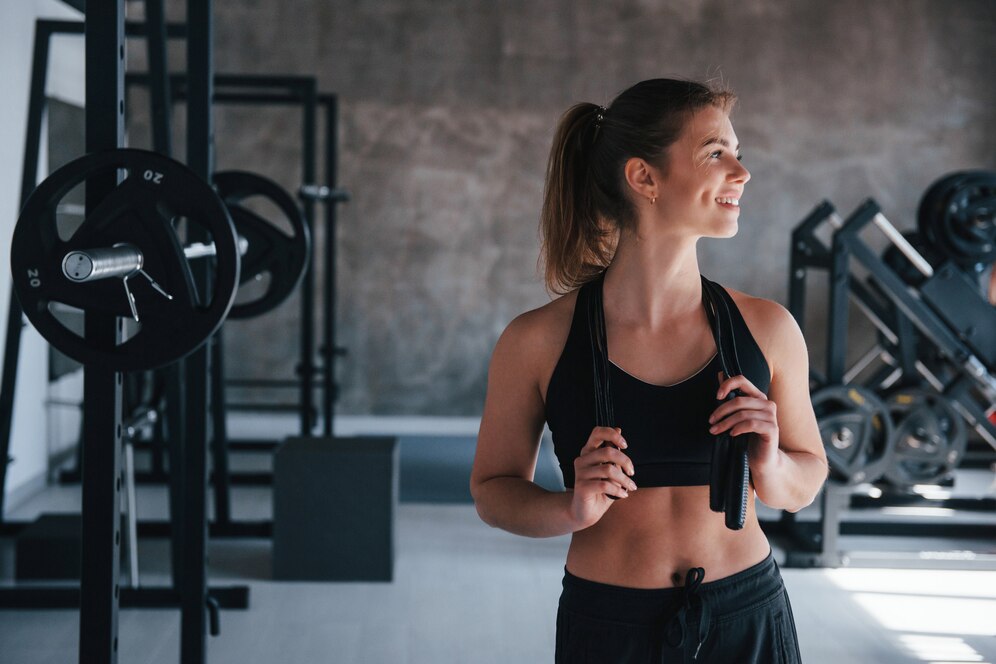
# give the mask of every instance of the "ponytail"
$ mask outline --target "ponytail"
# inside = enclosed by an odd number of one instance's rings
[[[571,107],[560,119],[552,145],[547,168],[541,219],[542,251],[547,289],[553,292],[563,294],[590,280],[607,267],[611,259],[613,248],[609,246],[612,232],[600,218],[594,202],[594,185],[590,165],[594,144],[600,129],[599,115],[604,109],[592,103],[580,103]]]
[[[545,284],[551,292],[564,294],[593,279],[608,267],[614,255],[619,230],[631,227],[636,224],[636,208],[631,200],[622,170],[627,159],[637,157],[654,164],[662,164],[669,146],[676,141],[684,125],[693,112],[710,105],[729,113],[736,100],[735,93],[725,89],[714,89],[693,81],[670,79],[650,79],[636,84],[619,94],[607,109],[590,103],[580,103],[571,107],[560,119],[552,145],[547,168],[540,227],[542,240],[541,259],[544,264]]]

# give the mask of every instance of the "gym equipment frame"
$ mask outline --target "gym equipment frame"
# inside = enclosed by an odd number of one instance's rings
[[[830,283],[826,374],[812,368],[810,379],[818,385],[848,385],[875,357],[886,358],[886,365],[864,383],[870,388],[888,387],[903,378],[923,377],[936,391],[946,397],[984,441],[996,448],[996,430],[976,395],[991,403],[996,400],[996,381],[991,372],[995,349],[991,344],[996,309],[973,308],[975,329],[954,331],[928,303],[932,298],[913,296],[912,290],[858,235],[872,222],[912,261],[929,277],[919,292],[930,292],[932,279],[938,289],[947,293],[947,283],[957,279],[948,263],[933,270],[886,219],[876,203],[869,199],[844,222],[828,200],[819,205],[793,230],[790,265],[790,310],[802,329],[804,323],[806,275],[809,268],[828,270]],[[787,552],[786,567],[835,566],[996,569],[996,554],[975,550],[903,552],[893,551],[839,551],[839,535],[961,538],[991,543],[991,524],[894,521],[877,520],[857,522],[841,520],[844,509],[881,511],[885,508],[917,508],[959,510],[968,513],[992,513],[996,508],[996,499],[936,497],[901,491],[885,483],[868,489],[841,485],[830,481],[821,493],[821,514],[818,522],[798,522],[794,513],[783,512],[780,523],[770,531],[782,538]],[[884,340],[852,368],[845,371],[848,300],[849,296],[880,332]],[[945,384],[917,359],[910,342],[915,327],[940,350],[953,369],[954,377]],[[816,228],[826,220],[836,229],[830,249],[816,235]],[[851,274],[851,259],[869,272],[870,283],[866,285]],[[972,287],[963,276],[952,288],[962,294]],[[892,307],[884,306],[873,290],[881,294]]]
[[[183,488],[179,508],[182,579],[174,576],[172,588],[123,589],[119,587],[121,458],[121,374],[105,367],[84,367],[83,472],[83,538],[80,587],[56,586],[7,587],[0,589],[0,604],[7,608],[80,608],[80,662],[117,661],[117,607],[181,607],[181,661],[193,663],[206,659],[206,632],[209,607],[212,633],[217,633],[218,608],[247,608],[248,587],[209,589],[206,584],[206,409],[190,408],[184,432],[172,432],[180,438],[181,459],[174,460]],[[88,153],[121,146],[124,135],[124,0],[90,0],[85,24],[42,21],[37,22],[22,192],[22,201],[35,187],[49,37],[59,31],[85,35],[87,68],[86,87],[86,148]],[[188,161],[206,182],[211,170],[211,4],[189,0],[186,12],[190,26],[186,56],[191,75],[191,89],[188,107]],[[6,348],[2,404],[3,414],[2,459],[6,460],[22,312],[16,298],[12,297]],[[208,352],[204,347],[178,366],[178,374],[187,369],[187,384],[176,383],[182,394],[184,386],[192,404],[206,404]],[[85,323],[85,339],[100,348],[115,344],[121,331],[115,316],[88,314]],[[87,213],[117,183],[113,173],[87,182]],[[148,0],[150,21],[161,21],[162,7],[160,0]]]

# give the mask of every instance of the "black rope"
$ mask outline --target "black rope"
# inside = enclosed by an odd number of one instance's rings
[[[749,472],[747,438],[743,436],[731,437],[727,431],[720,435],[714,451],[710,490],[710,506],[716,511],[724,511],[727,528],[738,530],[742,528],[745,521],[749,494]],[[717,317],[715,329],[717,344],[724,372],[728,378],[742,374],[738,356],[731,312],[728,300],[729,296],[722,288],[703,277],[703,288],[707,289],[715,307],[718,301],[725,315]],[[732,357],[728,358],[722,347],[722,329],[724,322],[728,330],[731,346]],[[734,390],[726,396],[727,400],[744,394],[739,390]],[[732,366],[728,365],[727,359],[731,359]]]
[[[604,273],[588,285],[587,294],[587,302],[588,324],[594,373],[594,385],[596,416],[596,426],[614,427],[614,411],[611,398],[610,385],[610,375],[602,289]]]
[[[749,475],[746,438],[730,436],[725,432],[715,441],[710,472],[710,506],[715,512],[726,512],[726,525],[732,529],[742,529],[746,514]],[[587,299],[577,304],[586,307],[593,369],[596,426],[614,427],[615,421],[611,393],[609,364],[603,293],[604,273],[582,288],[578,295]],[[728,296],[718,285],[701,276],[703,303],[715,341],[723,370],[728,378],[742,374]],[[726,399],[742,396],[740,390],[733,390]]]

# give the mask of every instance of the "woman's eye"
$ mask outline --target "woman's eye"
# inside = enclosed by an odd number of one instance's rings
[[[710,158],[717,159],[721,157],[723,153],[721,149],[713,152],[709,154]],[[739,154],[735,156],[738,161],[743,161],[743,154]]]

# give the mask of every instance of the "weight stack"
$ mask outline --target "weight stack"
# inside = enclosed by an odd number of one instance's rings
[[[394,564],[395,516],[399,493],[399,446],[395,437],[362,437],[340,438],[295,437],[287,439],[275,455],[273,491],[273,579],[278,580],[330,581],[393,581]]]

